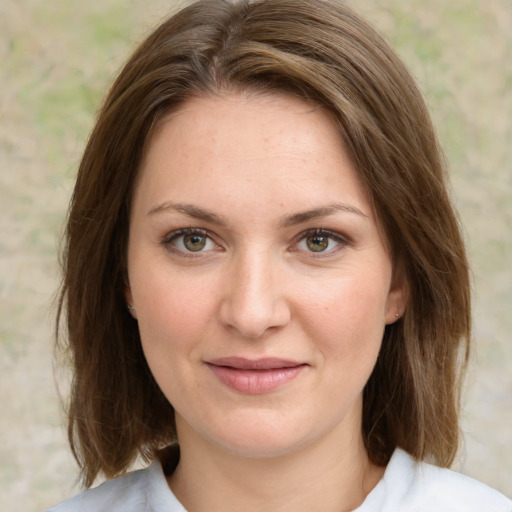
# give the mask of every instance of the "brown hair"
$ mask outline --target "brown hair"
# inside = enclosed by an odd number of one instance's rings
[[[136,322],[127,311],[124,297],[129,213],[133,185],[146,144],[159,120],[189,97],[235,90],[279,91],[291,94],[328,109],[335,117],[343,141],[373,201],[397,268],[403,273],[410,293],[404,318],[386,328],[380,356],[364,392],[363,435],[370,458],[376,464],[385,465],[398,445],[418,459],[430,459],[443,466],[451,464],[458,447],[458,398],[461,370],[465,365],[469,345],[470,305],[467,260],[456,217],[446,191],[443,160],[424,101],[405,67],[381,36],[340,2],[321,0],[260,0],[252,1],[202,0],[181,11],[158,27],[131,57],[110,90],[83,155],[70,208],[63,259],[64,278],[58,317],[66,316],[70,352],[73,358],[74,376],[69,413],[69,439],[87,487],[101,471],[110,478],[126,470],[138,454],[150,461],[159,447],[176,441],[173,409],[156,385],[143,355]]]

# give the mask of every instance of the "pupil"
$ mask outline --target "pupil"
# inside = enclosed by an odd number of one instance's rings
[[[328,239],[326,236],[316,235],[307,239],[307,244],[309,249],[314,252],[321,252],[328,248]]]
[[[186,235],[184,239],[184,244],[186,248],[190,251],[195,252],[202,250],[206,244],[206,240],[204,236],[198,235]]]

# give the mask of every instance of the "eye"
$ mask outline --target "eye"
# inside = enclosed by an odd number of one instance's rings
[[[210,237],[207,232],[201,229],[193,228],[188,228],[184,229],[180,229],[167,235],[163,241],[163,245],[177,252],[186,253],[199,253],[217,249],[217,246]]]
[[[302,234],[300,240],[295,244],[294,249],[295,250],[319,254],[331,254],[346,245],[347,241],[339,235],[330,231],[319,229],[314,229]]]

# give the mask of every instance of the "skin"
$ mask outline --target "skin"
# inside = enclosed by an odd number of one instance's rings
[[[263,95],[235,94],[190,99],[160,125],[149,144],[136,185],[130,219],[127,302],[134,306],[145,356],[158,384],[175,409],[182,459],[168,483],[188,511],[245,510],[308,510],[339,511],[355,509],[381,478],[383,470],[370,464],[361,437],[362,392],[376,362],[386,324],[393,323],[404,308],[404,287],[396,275],[371,204],[327,112],[283,94]],[[267,358],[291,359],[302,366],[295,377],[269,392],[241,392],[223,383],[207,363],[215,359],[236,356],[252,361]]]

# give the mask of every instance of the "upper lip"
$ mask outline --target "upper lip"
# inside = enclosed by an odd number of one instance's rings
[[[303,363],[291,360],[287,360],[278,358],[271,358],[249,359],[241,357],[224,357],[206,361],[206,363],[211,365],[227,367],[240,370],[266,370],[288,368],[300,366],[305,363]]]

